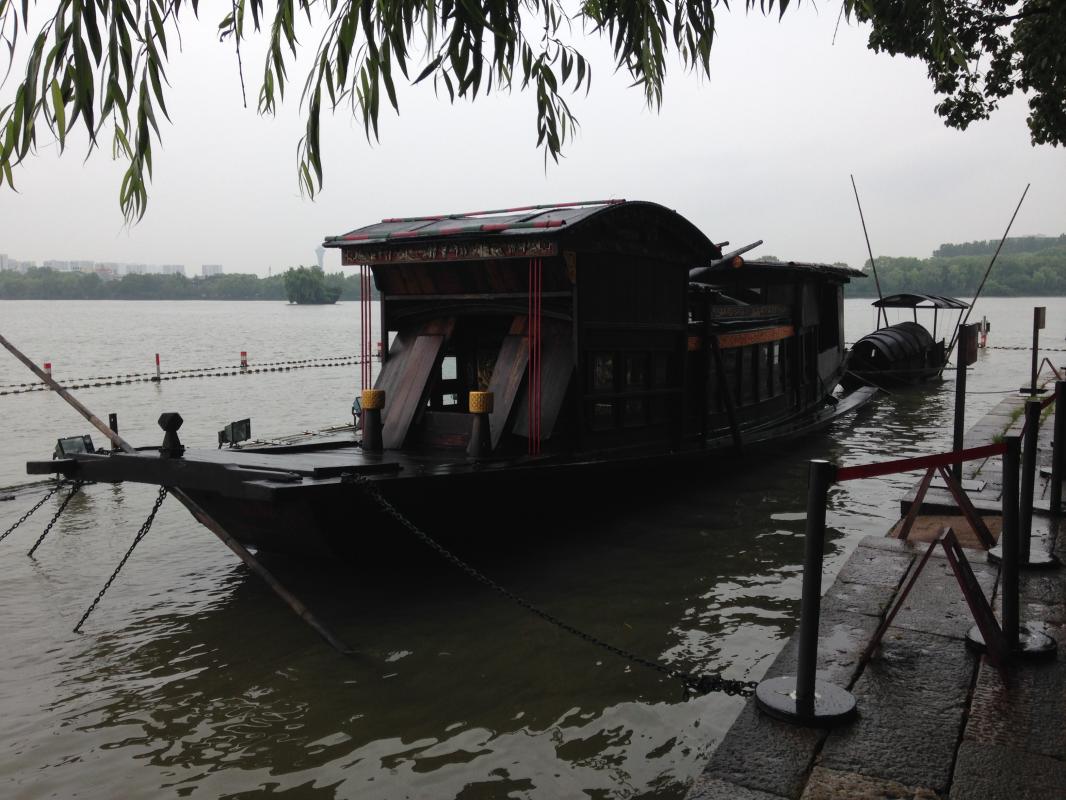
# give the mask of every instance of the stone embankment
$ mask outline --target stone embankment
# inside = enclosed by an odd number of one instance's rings
[[[939,547],[886,633],[878,653],[863,667],[860,657],[937,530],[950,524],[968,547],[968,524],[953,509],[949,493],[933,488],[907,543],[890,536],[864,539],[823,597],[819,633],[818,678],[849,689],[857,699],[858,719],[829,731],[805,728],[770,718],[749,701],[689,793],[689,800],[822,800],[850,798],[955,798],[969,800],[1044,800],[1066,797],[1066,657],[1011,663],[1004,675],[966,647],[966,635],[974,620],[949,564]],[[1020,572],[1020,617],[1066,647],[1066,568]],[[967,491],[997,537],[1002,467],[999,457],[966,465]],[[1047,477],[1036,480],[1032,545],[1066,559],[1066,535],[1060,535],[1058,520],[1047,513]],[[978,422],[967,436],[966,447],[985,445],[1021,424],[1013,409],[1024,401],[1011,397]],[[999,566],[987,562],[982,550],[965,551],[982,590],[998,611]],[[766,677],[796,675],[797,638],[793,636],[769,670]],[[1039,463],[1050,464],[1052,424],[1041,426]]]

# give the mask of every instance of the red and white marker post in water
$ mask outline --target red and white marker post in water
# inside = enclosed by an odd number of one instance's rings
[[[155,371],[156,369],[155,381],[158,382],[161,380],[160,365],[160,357],[157,352],[155,355]]]
[[[52,362],[44,362],[44,370],[46,374],[50,377],[52,377]]]
[[[240,366],[242,370],[247,370],[248,364],[247,351],[240,351]]]

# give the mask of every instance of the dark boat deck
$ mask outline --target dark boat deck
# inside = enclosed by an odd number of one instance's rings
[[[528,455],[472,460],[463,450],[388,451],[380,455],[366,453],[356,442],[333,441],[285,445],[275,448],[187,449],[180,458],[164,458],[155,447],[134,452],[79,454],[75,457],[27,463],[29,474],[62,474],[68,477],[107,482],[126,481],[176,486],[264,500],[278,492],[319,482],[335,483],[345,477],[359,475],[392,479],[470,473],[486,474],[546,468],[554,469],[639,460],[673,460],[687,456],[702,458],[726,448],[730,442],[725,438],[671,453],[636,451],[620,458],[618,454],[558,454]],[[863,405],[877,393],[874,389],[855,391],[817,413],[751,432],[744,442],[752,447],[767,441],[804,435]]]

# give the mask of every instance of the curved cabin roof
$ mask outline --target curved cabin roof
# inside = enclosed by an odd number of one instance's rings
[[[606,200],[414,217],[389,218],[325,240],[322,246],[342,249],[343,264],[405,263],[557,255],[562,249],[654,255],[660,259],[697,265],[722,257],[720,249],[686,218],[659,204],[640,201]]]
[[[927,294],[907,293],[890,295],[872,303],[873,307],[884,308],[912,308],[959,309],[969,308],[970,304],[958,299],[945,296]]]
[[[879,352],[887,364],[900,363],[912,358],[921,357],[927,348],[933,345],[932,335],[922,326],[916,323],[908,321],[888,327],[879,329],[861,338],[854,346],[853,351],[862,354],[864,346],[871,346]],[[865,359],[871,363],[873,359]]]

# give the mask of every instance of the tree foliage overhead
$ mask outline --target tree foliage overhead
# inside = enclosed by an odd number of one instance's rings
[[[378,0],[230,0],[217,27],[221,42],[234,49],[235,67],[244,87],[243,43],[260,36],[267,47],[257,94],[260,113],[273,114],[291,86],[294,64],[301,50],[313,57],[299,91],[306,127],[298,148],[297,176],[303,191],[313,196],[324,184],[320,135],[322,112],[346,109],[362,121],[367,137],[377,137],[379,113],[384,103],[399,111],[397,83],[429,81],[452,101],[519,87],[535,98],[537,142],[547,157],[557,158],[578,123],[563,94],[591,88],[591,65],[568,40],[576,32],[602,36],[611,42],[616,69],[628,75],[653,107],[661,102],[668,60],[675,53],[684,67],[709,75],[717,9],[731,6],[726,0]],[[0,71],[16,77],[3,85],[15,91],[0,104],[0,184],[13,185],[13,169],[33,152],[47,132],[64,148],[68,133],[77,126],[88,132],[90,153],[108,139],[114,156],[128,163],[119,191],[120,208],[130,222],[144,216],[153,164],[153,143],[160,140],[160,117],[167,118],[167,65],[178,50],[185,17],[199,13],[197,0],[0,0]],[[1030,93],[1032,141],[1060,144],[1066,141],[1066,58],[1060,45],[1066,35],[1066,4],[1059,0],[842,0],[844,13],[872,25],[870,47],[924,59],[937,91],[946,96],[938,108],[948,124],[962,127],[989,114],[999,100],[1017,90]],[[800,0],[733,0],[736,7],[781,15]],[[16,48],[28,53],[24,71],[14,69]]]
[[[1066,3],[1061,0],[844,0],[846,12],[871,26],[868,46],[875,51],[918,58],[927,64],[929,76],[937,93],[944,97],[935,108],[949,126],[963,129],[976,120],[986,119],[1002,100],[1017,92],[1027,94],[1029,109],[1028,123],[1033,144],[1066,144],[1066,18]]]

